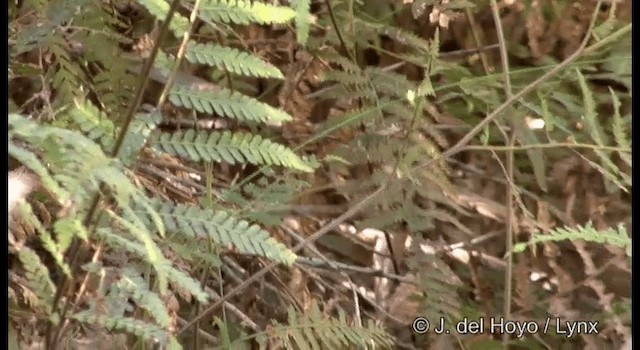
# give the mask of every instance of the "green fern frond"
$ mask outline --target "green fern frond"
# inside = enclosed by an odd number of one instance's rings
[[[232,164],[242,163],[246,162],[257,165],[278,165],[305,172],[310,172],[314,170],[290,149],[280,144],[264,139],[259,135],[254,135],[247,133],[232,133],[228,131],[220,132],[196,131],[192,129],[185,131],[176,131],[172,133],[164,133],[154,142],[154,146],[159,150],[169,154],[181,156],[193,161],[205,161],[226,162]]]
[[[162,218],[168,231],[182,234],[189,237],[208,238],[221,245],[232,247],[241,253],[262,256],[289,266],[295,261],[296,255],[284,245],[271,238],[268,232],[255,225],[250,225],[247,221],[237,219],[222,210],[214,212],[193,206],[158,202],[155,206],[159,214]]]
[[[609,228],[605,230],[599,231],[594,228],[590,222],[583,226],[578,225],[574,228],[565,227],[553,230],[546,234],[535,234],[530,241],[526,243],[518,243],[514,245],[512,252],[517,253],[522,252],[530,245],[546,242],[556,242],[564,240],[581,240],[589,242],[611,245],[625,249],[628,255],[631,256],[631,240],[627,233],[624,224],[619,224],[617,228]]]
[[[32,25],[22,29],[16,34],[15,38],[9,38],[11,55],[16,56],[21,54],[43,46],[46,43],[50,42],[52,37],[56,34],[56,28],[65,18],[61,18],[59,24],[54,20],[43,22],[41,26]]]
[[[59,247],[61,251],[65,251],[70,245],[73,239],[77,237],[87,242],[89,237],[89,233],[81,222],[77,217],[69,216],[60,219],[55,222],[53,226],[53,229],[56,234],[56,238],[58,242]]]
[[[117,288],[125,292],[131,300],[149,313],[157,324],[164,328],[168,328],[171,323],[170,315],[169,315],[164,303],[157,293],[149,291],[147,286],[148,282],[146,282],[138,272],[131,269],[125,269],[123,272],[123,277],[114,285],[111,287]]]
[[[169,3],[163,0],[137,0],[137,2],[147,9],[157,20],[161,21],[165,20],[170,8]],[[185,32],[189,30],[190,25],[188,19],[178,13],[174,13],[170,25],[169,23],[170,28],[176,37],[181,38]]]
[[[199,16],[204,20],[208,22],[246,25],[251,23],[268,24],[283,24],[288,22],[296,16],[296,12],[291,8],[247,0],[204,0],[200,8]]]
[[[67,277],[71,277],[71,272],[70,268],[64,259],[63,251],[54,240],[50,232],[45,228],[43,223],[36,217],[30,204],[23,202],[18,206],[24,220],[35,229],[44,249],[50,253],[57,265]]]
[[[271,182],[264,178],[259,179],[256,183],[249,183],[243,187],[243,194],[236,191],[223,191],[221,194],[224,199],[243,209],[236,214],[252,221],[256,221],[268,226],[276,226],[282,224],[282,214],[272,209],[280,205],[286,205],[307,186],[310,186],[307,182],[287,176],[286,178]]]
[[[631,167],[631,158],[630,154],[631,148],[631,143],[629,139],[630,134],[627,125],[630,125],[631,119],[630,115],[624,118],[620,115],[620,109],[621,103],[617,96],[611,88],[609,89],[613,103],[614,110],[612,128],[613,137],[617,145],[622,148],[629,150],[629,153],[625,152],[618,152],[619,157],[628,165]]]
[[[77,99],[74,101],[75,107],[70,109],[68,113],[72,120],[77,124],[80,129],[88,138],[101,144],[106,152],[110,151],[115,138],[115,126],[112,121],[107,118],[108,117],[99,111],[91,102]]]
[[[144,246],[144,254],[142,256],[151,266],[157,273],[157,278],[160,291],[163,293],[167,290],[167,279],[165,271],[165,267],[168,263],[159,246],[154,241],[151,233],[144,224],[133,212],[130,208],[126,207],[125,206],[124,211],[126,218],[114,213],[109,212],[110,217],[119,225],[122,227]]]
[[[89,199],[86,195],[86,191],[99,191],[101,183],[111,188],[116,199],[121,203],[125,203],[135,194],[139,192],[137,188],[125,174],[122,164],[106,155],[100,146],[83,135],[69,130],[43,125],[25,118],[19,115],[9,115],[9,138],[21,139],[43,150],[43,161],[50,163],[49,169],[58,183],[71,194],[71,200],[80,206]]]
[[[240,75],[269,78],[284,79],[284,77],[278,68],[254,55],[239,50],[234,48],[211,44],[190,43],[186,49],[185,57],[189,62],[203,64],[228,70],[230,72]]]
[[[348,320],[343,310],[339,310],[338,318],[324,316],[320,311],[316,303],[312,303],[310,312],[302,314],[296,312],[292,306],[288,310],[288,325],[283,325],[275,321],[271,327],[264,333],[259,335],[259,342],[265,342],[269,338],[275,338],[281,340],[289,348],[318,349],[325,348],[329,349],[342,348],[367,348],[373,345],[383,348],[390,348],[393,343],[392,337],[370,320],[366,326],[354,326]]]
[[[14,39],[10,37],[11,51],[11,55],[14,56],[42,47],[46,47],[51,42],[53,38],[59,35],[58,28],[63,24],[73,17],[75,8],[62,1],[49,2],[40,6],[36,6],[40,16],[46,17],[46,21],[41,18],[36,18],[33,23],[25,28],[21,28],[16,34]]]
[[[125,331],[150,341],[159,342],[163,344],[170,342],[173,337],[170,332],[156,325],[136,319],[128,317],[111,317],[102,315],[98,315],[85,310],[86,311],[81,311],[71,316],[75,320],[102,327],[112,331]]]
[[[584,77],[577,68],[575,71],[578,77],[579,84],[582,91],[583,97],[584,113],[583,115],[587,131],[595,143],[600,146],[605,146],[610,144],[607,136],[601,126],[598,120],[598,115],[596,109],[596,104],[592,92],[588,86]],[[620,177],[627,184],[631,184],[631,178],[622,172],[618,166],[611,160],[610,154],[600,149],[593,149],[595,153],[603,166],[596,168],[606,177],[611,180],[624,190],[625,186],[620,186],[617,178]]]
[[[127,165],[132,164],[139,152],[145,145],[152,133],[161,122],[163,118],[160,112],[156,110],[150,113],[140,113],[135,116],[128,129],[128,132],[123,141],[123,143],[118,156],[123,165]]]
[[[70,102],[76,94],[81,84],[81,78],[83,74],[77,65],[73,63],[67,51],[67,44],[63,37],[54,36],[50,42],[49,49],[55,58],[56,68],[54,71],[52,79],[52,86],[58,93],[62,101],[66,102]]]
[[[41,261],[36,252],[27,247],[22,247],[18,252],[18,256],[26,272],[26,276],[29,286],[36,296],[40,307],[45,311],[47,315],[52,316],[51,313],[53,305],[53,299],[56,293],[56,287],[49,277],[49,270]]]
[[[172,103],[177,106],[192,109],[202,113],[207,113],[211,114],[215,113],[219,115],[244,121],[262,122],[274,125],[279,125],[283,122],[291,120],[293,118],[285,112],[234,91],[223,89],[219,91],[201,90],[192,89],[185,86],[178,85],[173,88],[170,93],[169,98]]]
[[[421,302],[421,313],[424,317],[436,319],[443,316],[449,319],[456,320],[460,319],[461,303],[460,299],[454,291],[463,285],[452,269],[443,261],[435,255],[431,254],[426,254],[420,247],[427,245],[431,246],[433,244],[428,241],[418,243],[417,241],[411,248],[413,253],[407,261],[412,270],[417,272],[416,278],[422,293],[419,299]]]
[[[207,303],[209,297],[202,287],[199,282],[190,277],[183,272],[176,269],[170,262],[163,258],[159,258],[160,261],[157,266],[170,284],[177,286],[195,297],[200,303]],[[148,254],[148,250],[146,246],[135,241],[124,237],[123,232],[115,232],[109,228],[103,227],[96,230],[96,234],[108,244],[114,248],[130,252],[143,259],[147,259]]]
[[[291,7],[296,13],[294,22],[296,27],[296,37],[298,44],[305,45],[309,35],[309,31],[311,22],[311,15],[310,10],[311,0],[290,0]]]
[[[397,27],[386,24],[375,24],[371,22],[363,21],[357,21],[365,26],[372,27],[378,34],[383,35],[401,44],[414,49],[420,54],[424,54],[430,51],[430,47],[429,42],[415,34]]]

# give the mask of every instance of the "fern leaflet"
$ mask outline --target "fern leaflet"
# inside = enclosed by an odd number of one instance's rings
[[[200,7],[200,17],[207,22],[219,23],[238,24],[245,25],[253,23],[266,24],[283,24],[288,22],[296,16],[296,12],[287,7],[246,0],[205,0]]]
[[[274,125],[279,125],[283,122],[291,120],[291,116],[280,110],[241,94],[227,89],[221,89],[220,91],[202,90],[198,90],[177,84],[171,91],[169,98],[172,103],[177,106],[193,109],[199,112],[213,114],[214,112],[221,116],[237,119],[243,121],[256,121],[268,123]]]
[[[189,237],[210,238],[217,243],[224,246],[230,246],[242,253],[263,256],[286,265],[290,265],[296,260],[296,255],[284,245],[271,238],[268,232],[255,225],[250,225],[247,221],[237,219],[223,211],[214,212],[194,206],[157,202],[154,206],[164,222],[168,231],[182,234]]]
[[[584,227],[579,225],[574,228],[558,228],[544,235],[540,234],[534,235],[532,239],[526,243],[518,243],[514,245],[512,252],[518,253],[524,251],[527,246],[550,241],[555,242],[565,240],[583,240],[589,242],[608,244],[625,249],[628,255],[631,256],[631,240],[628,235],[624,226],[621,224],[616,228],[610,228],[602,231],[598,231],[593,227],[591,223],[587,223]]]
[[[191,129],[186,131],[176,131],[172,133],[164,133],[154,142],[157,149],[170,154],[184,157],[193,161],[205,161],[226,162],[232,164],[248,162],[257,165],[278,165],[305,172],[310,172],[314,170],[290,149],[280,144],[264,139],[260,136],[247,133],[231,133],[230,131],[218,132],[196,131]]]
[[[211,44],[190,43],[187,48],[184,58],[193,63],[205,64],[212,66],[225,69],[235,74],[249,76],[283,79],[284,77],[278,68],[262,60],[258,57],[234,48]]]

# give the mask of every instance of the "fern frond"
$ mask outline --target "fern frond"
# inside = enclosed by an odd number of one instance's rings
[[[278,125],[293,118],[287,113],[239,93],[227,89],[223,89],[219,91],[202,91],[178,85],[173,88],[170,93],[169,98],[174,105],[195,110],[199,112],[213,114],[214,112],[219,115],[244,121],[256,121]]]
[[[40,307],[45,310],[46,314],[51,316],[51,313],[53,305],[53,299],[56,293],[56,287],[49,277],[49,270],[42,262],[36,253],[28,247],[22,247],[18,252],[18,257],[23,265],[26,272],[26,276],[29,286],[37,298]]]
[[[169,282],[173,285],[179,286],[183,290],[185,290],[202,303],[207,303],[209,297],[201,286],[199,282],[173,267],[166,259],[160,258],[160,262],[157,266]],[[115,232],[109,228],[103,227],[96,230],[96,234],[108,244],[115,248],[130,252],[143,259],[147,259],[147,248],[145,245],[124,237],[123,232]]]
[[[264,139],[259,135],[254,135],[247,133],[231,133],[230,131],[218,132],[196,131],[191,129],[186,131],[176,131],[172,133],[164,133],[154,142],[154,146],[159,150],[174,155],[181,156],[193,161],[205,161],[226,162],[232,164],[248,162],[257,165],[278,165],[305,172],[310,172],[314,170],[290,149],[280,144]]]
[[[556,242],[564,240],[581,240],[594,243],[607,244],[625,249],[628,255],[631,256],[631,240],[627,233],[623,224],[619,224],[617,228],[611,228],[601,231],[596,230],[589,221],[584,227],[579,225],[574,228],[566,227],[553,230],[546,234],[535,234],[530,241],[526,243],[518,243],[514,245],[512,252],[516,253],[523,252],[527,246],[545,242]]]
[[[460,319],[461,304],[460,299],[455,292],[462,284],[455,273],[448,265],[435,255],[427,253],[421,248],[425,246],[431,246],[431,242],[424,241],[419,244],[416,242],[411,248],[414,252],[407,262],[413,271],[417,272],[416,278],[419,286],[422,292],[420,299],[422,305],[421,310],[424,316],[430,319],[433,317],[438,318],[443,316],[454,320]]]
[[[65,251],[69,247],[71,243],[73,238],[77,237],[81,239],[86,242],[88,240],[89,234],[83,224],[82,226],[81,220],[76,217],[70,216],[59,219],[53,224],[53,229],[56,234],[56,236],[60,250]]]
[[[168,231],[182,234],[189,237],[208,238],[221,245],[232,247],[241,253],[262,256],[289,266],[295,261],[296,255],[284,245],[271,238],[268,232],[255,225],[250,225],[247,221],[234,218],[226,212],[222,211],[213,212],[199,207],[168,203],[156,202],[155,207],[162,218]]]
[[[123,165],[130,165],[135,159],[135,157],[145,145],[151,134],[157,127],[163,119],[163,118],[160,112],[156,110],[156,111],[149,113],[140,113],[136,115],[129,127],[128,132],[123,141],[123,143],[118,156]]]
[[[365,26],[372,27],[376,32],[389,38],[401,44],[414,49],[420,54],[424,55],[425,53],[429,52],[430,46],[428,42],[419,36],[413,33],[391,25],[383,24],[375,24],[371,22],[359,20],[358,23],[361,23]]]
[[[585,125],[591,137],[596,144],[600,146],[605,146],[609,144],[607,136],[598,121],[598,117],[596,109],[596,103],[583,75],[576,69],[576,73],[578,77],[579,84],[583,94],[584,116]],[[623,173],[615,163],[610,159],[610,154],[600,149],[593,149],[595,153],[603,166],[596,168],[606,177],[618,184],[617,177],[621,177],[625,183],[630,184],[631,180],[629,176]],[[624,189],[624,186],[619,186]]]
[[[199,17],[208,22],[246,25],[251,23],[268,24],[283,24],[288,22],[296,16],[296,12],[288,7],[280,6],[247,0],[205,0],[200,7]]]
[[[56,67],[52,79],[52,86],[58,93],[61,100],[65,102],[70,102],[77,92],[81,84],[80,80],[83,75],[81,71],[77,65],[73,63],[67,51],[67,44],[63,37],[54,36],[50,42],[49,49],[55,58]]]
[[[164,267],[168,264],[159,246],[154,241],[151,233],[140,219],[134,214],[130,208],[126,207],[124,209],[126,218],[111,212],[108,212],[111,218],[118,224],[124,228],[136,239],[144,245],[144,254],[142,256],[153,268],[156,272],[160,291],[164,293],[167,287],[167,280]]]
[[[296,37],[298,44],[305,45],[309,35],[309,31],[311,22],[311,15],[310,10],[311,0],[290,0],[290,4],[296,15],[294,20],[296,28]]]
[[[53,173],[56,181],[72,195],[70,199],[80,206],[89,199],[86,195],[86,191],[99,191],[101,182],[113,190],[113,194],[120,203],[125,203],[135,194],[140,192],[124,173],[123,165],[106,155],[100,146],[83,135],[69,130],[43,125],[27,119],[19,115],[9,115],[10,137],[24,140],[46,151],[42,154],[43,160],[50,163],[49,171]]]
[[[45,16],[46,20],[39,18],[35,19],[32,24],[25,28],[21,28],[13,41],[13,45],[11,48],[11,55],[17,55],[41,47],[45,47],[51,42],[53,38],[59,35],[57,28],[73,17],[75,8],[64,2],[49,2],[38,7],[37,12],[46,12],[38,14]]]
[[[322,315],[316,303],[312,303],[310,312],[302,314],[297,313],[293,307],[288,308],[288,325],[283,325],[273,320],[273,326],[268,327],[265,334],[259,334],[259,342],[267,337],[280,339],[289,348],[317,349],[324,348],[330,349],[339,348],[367,348],[373,344],[377,347],[388,348],[392,346],[393,342],[392,337],[369,320],[367,326],[354,326],[350,324],[343,310],[339,310],[339,316],[335,318]]]
[[[70,109],[68,113],[71,118],[78,126],[82,132],[86,134],[88,138],[101,144],[104,148],[105,152],[109,152],[114,141],[115,133],[115,126],[112,121],[107,118],[107,116],[102,113],[91,102],[77,99],[74,101],[75,107]]]
[[[228,70],[230,72],[240,75],[269,78],[285,79],[278,68],[254,55],[247,53],[234,48],[211,44],[190,43],[187,48],[184,58],[193,63],[203,64]]]
[[[126,269],[123,272],[123,277],[111,288],[117,288],[128,294],[129,298],[139,306],[149,313],[157,324],[164,328],[168,328],[171,323],[170,317],[162,300],[157,293],[149,291],[148,284],[137,271],[130,269]]]
[[[613,103],[614,110],[612,127],[612,131],[615,142],[620,147],[631,151],[631,143],[629,139],[630,133],[626,125],[629,125],[631,120],[630,116],[623,118],[620,114],[620,109],[621,103],[617,96],[611,88],[609,89]],[[631,167],[631,158],[630,153],[622,152],[618,152],[618,154],[625,163]]]
[[[170,341],[173,336],[170,332],[153,324],[129,317],[111,317],[102,315],[98,315],[85,310],[86,311],[81,311],[71,316],[74,319],[78,321],[106,328],[112,331],[125,331],[147,340],[158,342],[164,344]]]
[[[30,225],[35,229],[44,249],[50,253],[57,265],[67,277],[71,277],[71,271],[67,263],[65,262],[63,252],[53,238],[42,222],[36,217],[30,204],[24,202],[19,204],[19,209],[22,215],[21,217]]]
[[[169,3],[163,0],[137,0],[137,2],[147,9],[157,20],[161,21],[165,20],[170,8]],[[176,12],[174,14],[169,27],[172,31],[176,37],[181,38],[185,32],[189,30],[189,22],[187,18],[183,16]]]

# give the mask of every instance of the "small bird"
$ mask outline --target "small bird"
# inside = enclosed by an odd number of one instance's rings
[[[24,167],[20,167],[8,173],[8,210],[10,214],[16,204],[23,200],[38,187],[38,177]]]

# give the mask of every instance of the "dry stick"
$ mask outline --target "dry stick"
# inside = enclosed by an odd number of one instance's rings
[[[566,142],[554,142],[552,143],[523,145],[519,146],[504,146],[482,145],[468,145],[463,147],[464,151],[474,150],[483,151],[493,151],[497,152],[502,151],[506,152],[511,151],[524,151],[534,149],[564,148],[575,149],[587,149],[627,153],[631,153],[630,149],[622,147],[610,146],[602,146],[595,144],[582,144]]]
[[[505,251],[508,253],[512,251],[513,245],[513,205],[514,187],[513,183],[514,161],[514,156],[512,147],[514,146],[516,133],[515,128],[515,124],[512,120],[511,124],[512,128],[509,143],[510,148],[507,152],[507,217],[506,228]],[[503,73],[505,77],[505,89],[507,97],[512,97],[511,84],[509,74],[508,56],[498,8],[496,0],[491,0],[491,8],[500,46],[500,50]],[[505,281],[504,294],[503,317],[508,320],[511,318],[512,283],[513,263],[513,254],[507,254],[506,270],[504,277]],[[586,34],[580,46],[572,56],[582,52],[591,36],[593,26],[597,17],[601,3],[599,0],[595,9]],[[510,339],[510,334],[506,331],[502,336],[502,347],[507,350]]]
[[[166,99],[176,77],[182,60],[185,53],[187,44],[189,40],[194,27],[195,20],[197,19],[197,12],[201,2],[201,0],[196,0],[192,11],[189,20],[190,24],[189,29],[183,35],[183,39],[178,51],[174,64],[173,68],[169,76],[166,84],[159,98],[157,103],[156,108],[160,108]]]
[[[587,35],[580,46],[575,52],[549,71],[506,100],[503,104],[499,106],[482,121],[468,132],[464,137],[448,150],[441,153],[440,157],[434,158],[414,168],[412,172],[429,166],[442,158],[449,157],[460,152],[467,143],[509,106],[547,80],[578,58],[585,50],[585,46],[590,35]],[[356,214],[365,207],[367,203],[382,193],[389,184],[385,184],[357,203],[343,214],[338,217],[322,228],[314,233],[305,240],[293,248],[294,253],[300,250],[308,244],[313,242],[343,222]],[[210,306],[183,327],[178,333],[179,334],[185,331],[198,321],[205,317],[221,305],[221,304],[237,294],[250,284],[263,276],[270,270],[277,266],[278,262],[272,262],[248,278],[242,283],[232,290],[222,298]],[[610,39],[615,38],[629,31],[631,26],[628,25],[610,36]],[[603,40],[598,43],[593,45],[590,49],[596,49],[605,44]]]
[[[511,252],[513,243],[513,188],[513,150],[507,151],[506,170],[507,189],[506,193],[507,199],[505,251]],[[502,68],[505,82],[505,93],[507,98],[512,97],[512,90],[509,72],[509,68],[508,57],[500,15],[496,0],[491,0],[491,9],[500,47],[500,52]],[[504,294],[503,317],[509,321],[511,313],[512,284],[513,254],[508,254],[505,273],[504,277],[505,281]],[[511,136],[505,139],[509,146],[513,146],[515,142],[515,123],[511,120]],[[502,341],[503,348],[507,348],[510,337],[508,332],[503,332]]]

